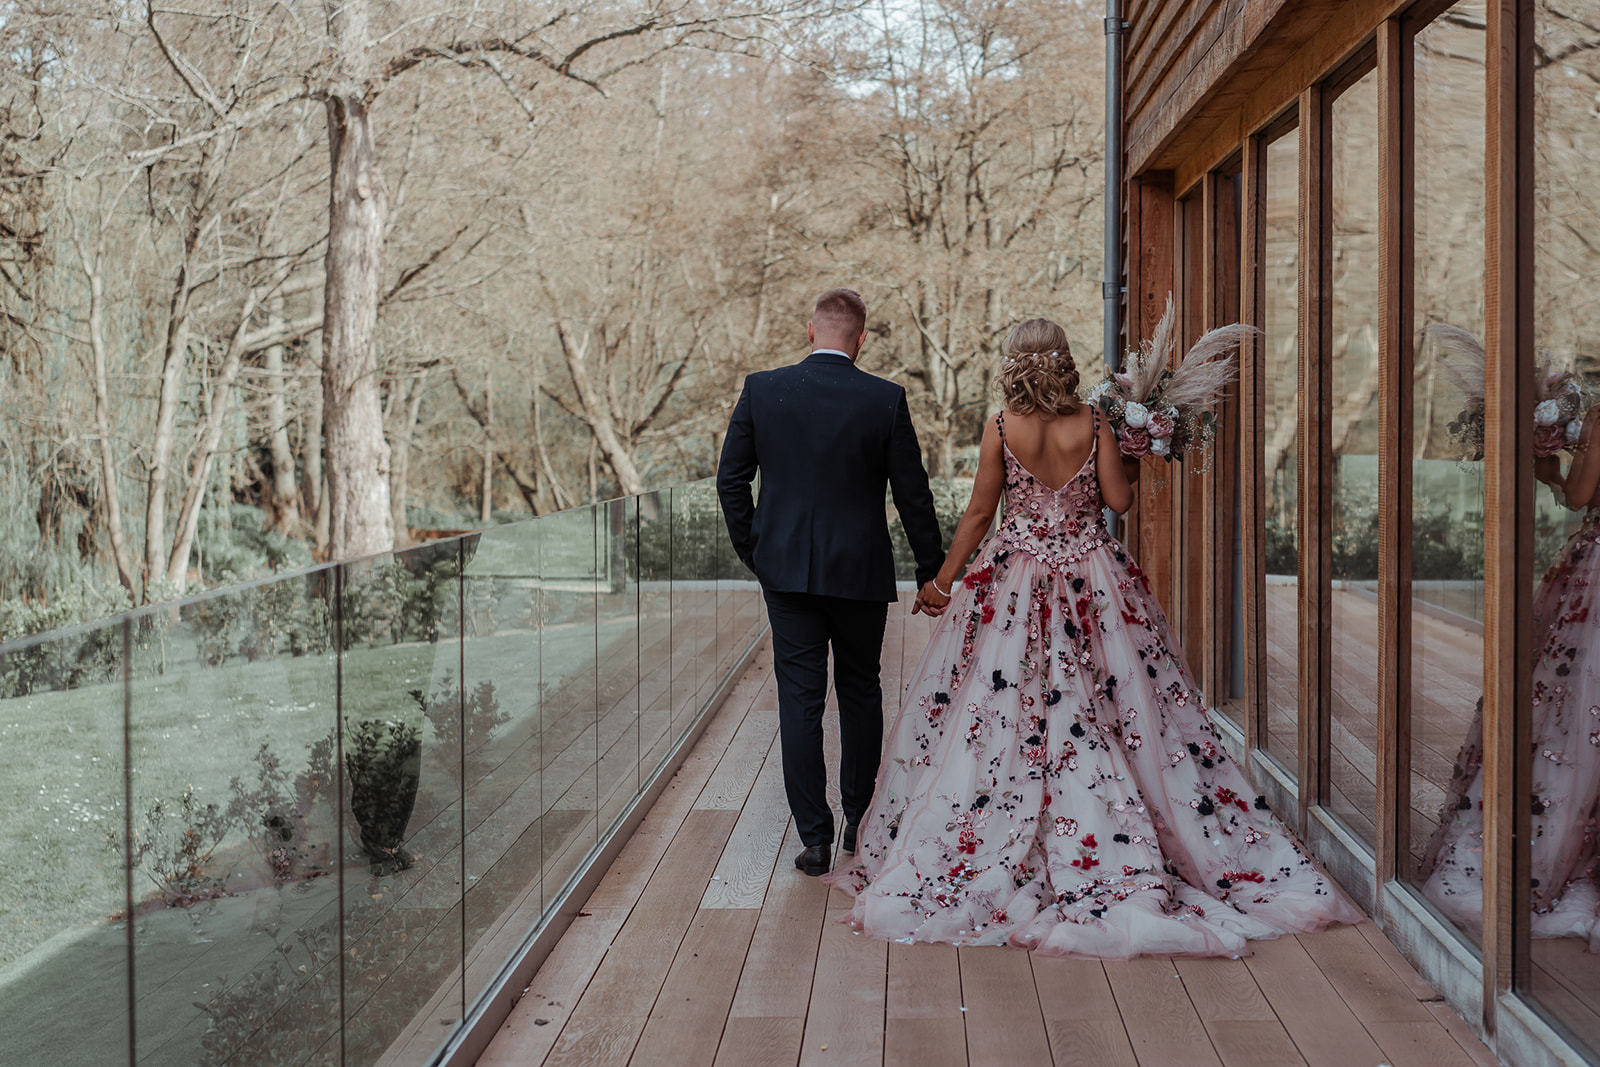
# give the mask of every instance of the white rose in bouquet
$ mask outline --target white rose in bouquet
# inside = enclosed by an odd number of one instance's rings
[[[1145,427],[1150,417],[1149,409],[1142,404],[1130,400],[1126,405],[1123,415],[1123,419],[1128,428],[1141,429]]]
[[[1536,426],[1552,426],[1561,421],[1562,417],[1561,405],[1558,399],[1546,399],[1536,406],[1534,412],[1534,422]]]
[[[1581,439],[1582,427],[1582,419],[1574,419],[1567,422],[1565,429],[1565,439],[1569,445],[1575,444]]]
[[[1170,452],[1170,436],[1153,437],[1150,443],[1150,447],[1149,451],[1151,455],[1162,456],[1167,456]]]

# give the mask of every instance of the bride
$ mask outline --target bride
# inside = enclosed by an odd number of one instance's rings
[[[858,827],[856,861],[824,879],[855,897],[851,924],[882,939],[1018,946],[1054,955],[1126,959],[1140,954],[1242,956],[1248,939],[1311,931],[1361,917],[1299,849],[1221,746],[1146,578],[1103,524],[1103,506],[1125,512],[1133,496],[1112,429],[1077,394],[1079,378],[1062,328],[1037,318],[1011,330],[997,382],[1004,409],[985,428],[972,496],[942,569],[917,597],[917,609],[941,616],[893,725],[871,805]],[[1004,491],[1000,526],[971,567],[960,573],[987,530]]]
[[[1578,937],[1588,942],[1591,951],[1600,951],[1600,847],[1596,827],[1600,811],[1600,666],[1591,632],[1600,618],[1591,616],[1592,589],[1600,580],[1600,448],[1592,447],[1600,415],[1598,405],[1587,412],[1576,452],[1565,475],[1555,455],[1536,461],[1534,476],[1552,486],[1567,506],[1585,515],[1541,580],[1533,599],[1530,733],[1531,765],[1530,867],[1531,931],[1533,937]],[[1472,928],[1482,923],[1483,847],[1482,700],[1458,756],[1437,827],[1426,848],[1419,869],[1425,895],[1455,923]]]

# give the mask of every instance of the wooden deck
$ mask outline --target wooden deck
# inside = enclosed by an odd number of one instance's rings
[[[1123,963],[1048,959],[1009,949],[891,944],[861,938],[837,921],[850,899],[795,871],[789,859],[799,850],[782,792],[770,650],[763,650],[536,977],[482,1059],[484,1067],[586,1064],[695,1065],[1038,1064],[1374,1067],[1444,1067],[1497,1062],[1370,923],[1257,944],[1249,960],[1140,959]],[[894,695],[928,639],[929,622],[892,610],[884,658],[885,692]]]

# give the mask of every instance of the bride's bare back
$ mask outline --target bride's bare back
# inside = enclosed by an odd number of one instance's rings
[[[1005,414],[1005,442],[1019,463],[1049,488],[1058,489],[1078,473],[1097,444],[1093,412],[1089,405],[1083,404],[1070,414],[1044,420],[1036,414],[1020,415],[1009,412]]]

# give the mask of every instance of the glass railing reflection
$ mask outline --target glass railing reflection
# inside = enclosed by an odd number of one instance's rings
[[[762,631],[758,588],[729,551],[709,482],[581,508],[459,538],[229,589],[0,648],[0,1010],[0,1064],[428,1063],[596,857],[607,835],[653,783]]]

